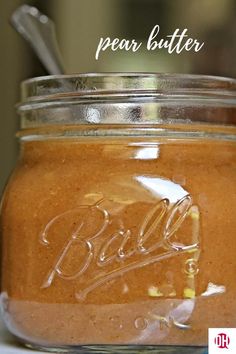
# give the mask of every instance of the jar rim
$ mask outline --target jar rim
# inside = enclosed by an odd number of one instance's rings
[[[161,124],[202,123],[235,125],[236,119],[236,79],[216,76],[188,74],[152,73],[129,73],[90,73],[46,76],[33,78],[22,82],[22,101],[17,107],[21,117],[21,128],[38,127],[46,125],[73,125],[80,126],[84,124],[94,124],[105,125],[114,124],[118,125],[139,124]]]
[[[43,97],[58,94],[78,94],[83,95],[91,94],[122,93],[126,94],[152,91],[161,92],[181,90],[182,92],[186,90],[192,90],[222,91],[230,93],[236,97],[236,79],[227,77],[216,76],[195,74],[168,73],[140,72],[108,72],[92,73],[84,73],[60,75],[54,75],[42,76],[28,79],[23,81],[21,85],[22,101],[28,101],[36,98],[37,100]]]

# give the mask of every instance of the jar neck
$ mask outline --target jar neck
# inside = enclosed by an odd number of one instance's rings
[[[81,126],[102,125],[116,125],[120,127],[132,125],[139,126],[156,127],[164,125],[170,126],[188,124],[235,125],[236,119],[236,80],[232,79],[193,75],[161,74],[82,74],[71,76],[52,76],[33,79],[26,81],[22,84],[22,94],[23,102],[17,107],[21,117],[21,129],[27,129],[47,127]]]
[[[155,139],[160,142],[164,142],[167,140],[181,140],[183,139],[187,141],[198,140],[215,140],[236,141],[236,126],[204,124],[175,124],[171,124],[167,125],[162,124],[158,125],[136,125],[97,125],[99,124],[83,125],[45,126],[38,128],[34,128],[24,129],[18,132],[17,136],[22,142],[27,141],[33,141],[57,139],[65,140],[74,139],[79,141],[103,139],[128,139],[131,141],[137,138],[148,139]]]

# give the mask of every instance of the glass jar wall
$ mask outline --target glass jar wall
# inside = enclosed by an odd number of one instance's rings
[[[235,80],[200,76],[144,74],[86,74],[84,75],[49,77],[28,80],[22,85],[23,99],[18,108],[21,115],[22,130],[18,133],[21,147],[19,161],[4,192],[1,209],[2,266],[1,273],[1,305],[5,322],[10,331],[28,346],[50,350],[69,350],[75,348],[83,353],[105,350],[130,353],[138,348],[156,352],[166,349],[171,353],[178,353],[180,346],[183,353],[205,353],[208,327],[235,327],[236,287],[233,277],[236,269],[235,219],[236,197],[235,191],[236,169],[235,119],[236,115]]]

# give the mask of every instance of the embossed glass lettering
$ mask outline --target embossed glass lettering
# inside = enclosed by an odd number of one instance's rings
[[[187,236],[187,243],[186,240],[186,235],[179,233],[177,243],[174,237],[179,230],[187,217],[197,213],[199,214],[197,206],[192,204],[192,198],[188,194],[173,204],[166,198],[160,200],[145,211],[141,222],[137,223],[136,230],[126,227],[123,221],[117,222],[117,216],[112,215],[106,208],[106,200],[102,199],[95,204],[82,206],[66,212],[57,216],[51,220],[41,234],[40,239],[43,245],[48,246],[53,242],[51,234],[56,234],[57,228],[61,221],[68,222],[68,229],[71,229],[71,223],[77,225],[71,234],[67,235],[68,239],[55,259],[52,267],[46,276],[42,284],[42,288],[47,288],[51,286],[56,276],[65,280],[74,280],[79,281],[82,276],[87,272],[96,269],[96,277],[91,277],[91,273],[88,280],[83,281],[80,292],[75,295],[79,299],[83,299],[90,292],[108,281],[134,269],[146,266],[174,256],[178,254],[191,251],[196,252],[199,245],[199,226],[193,225],[199,222],[199,218],[191,218],[193,234]],[[82,258],[70,273],[63,268],[63,263],[73,249],[78,254],[78,258]]]

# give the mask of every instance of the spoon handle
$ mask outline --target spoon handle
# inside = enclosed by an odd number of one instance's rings
[[[56,37],[55,31],[55,27],[53,21],[45,15],[40,12],[37,8],[30,6],[26,5],[22,5],[16,9],[11,18],[11,22],[14,27],[30,44],[36,53],[39,58],[46,68],[49,73],[55,75],[64,73],[64,71],[61,56],[57,42]]]

